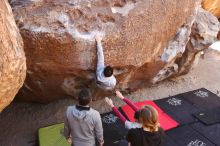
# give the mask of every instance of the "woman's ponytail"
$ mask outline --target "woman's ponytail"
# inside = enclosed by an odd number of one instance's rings
[[[150,132],[154,132],[158,131],[159,126],[158,117],[158,113],[156,109],[151,106],[148,105],[144,107],[141,110],[140,119],[142,122],[144,128],[149,128]]]

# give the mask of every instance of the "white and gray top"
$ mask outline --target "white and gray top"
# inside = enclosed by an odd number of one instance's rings
[[[135,122],[131,122],[127,120],[125,122],[125,128],[131,130],[129,129],[142,128],[142,124],[140,123]]]
[[[113,74],[111,77],[105,77],[104,74],[105,65],[104,62],[104,56],[103,49],[101,44],[97,43],[97,64],[96,75],[98,83],[96,84],[101,88],[107,90],[113,90],[116,85],[116,79]]]

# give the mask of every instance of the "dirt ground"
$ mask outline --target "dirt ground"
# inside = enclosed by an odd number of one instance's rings
[[[63,122],[63,116],[67,106],[75,103],[75,101],[68,99],[64,99],[62,100],[56,101],[46,105],[31,103],[14,102],[8,107],[0,114],[0,146],[37,146],[37,132],[38,128],[57,123]],[[149,88],[145,88],[126,96],[135,101],[142,101],[148,99],[157,99],[184,92],[204,87],[216,94],[220,91],[220,61],[214,60],[200,60],[199,64],[188,74],[184,76],[180,77],[174,81],[165,81]],[[106,112],[111,110],[103,101],[97,101],[92,103],[92,107],[100,111],[101,113]],[[121,106],[123,103],[117,99],[113,98],[116,106]]]

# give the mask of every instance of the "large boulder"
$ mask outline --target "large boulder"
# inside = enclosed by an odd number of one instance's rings
[[[24,81],[26,73],[26,63],[25,56],[23,48],[23,42],[20,34],[15,22],[10,5],[9,5],[7,0],[1,0],[0,3],[0,112],[8,105],[11,103],[18,91],[21,87]]]
[[[220,0],[202,0],[202,7],[206,10],[210,12],[215,16],[219,18],[220,18]]]
[[[65,97],[75,97],[81,87],[87,87],[93,90],[94,88],[93,83],[95,78],[96,54],[96,48],[94,38],[96,34],[104,35],[103,43],[105,58],[105,63],[115,67],[115,73],[118,81],[117,88],[130,91],[152,84],[159,71],[172,61],[172,59],[165,61],[161,59],[165,49],[173,38],[179,28],[189,21],[193,23],[193,19],[187,20],[187,18],[194,15],[197,0],[167,0],[163,1],[159,0],[130,0],[126,1],[122,0],[79,0],[75,1],[67,0],[12,0],[11,3],[17,24],[23,37],[25,51],[27,58],[27,77],[24,85],[17,98],[31,101],[46,102]],[[185,35],[191,35],[188,30]],[[95,94],[101,97],[103,94]],[[186,38],[185,42],[189,41]]]

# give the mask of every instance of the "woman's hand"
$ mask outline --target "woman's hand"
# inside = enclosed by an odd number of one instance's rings
[[[117,90],[116,92],[116,96],[121,99],[122,99],[123,101],[124,97],[121,92]]]
[[[109,98],[107,97],[106,96],[105,101],[109,106],[114,107],[113,101]]]

